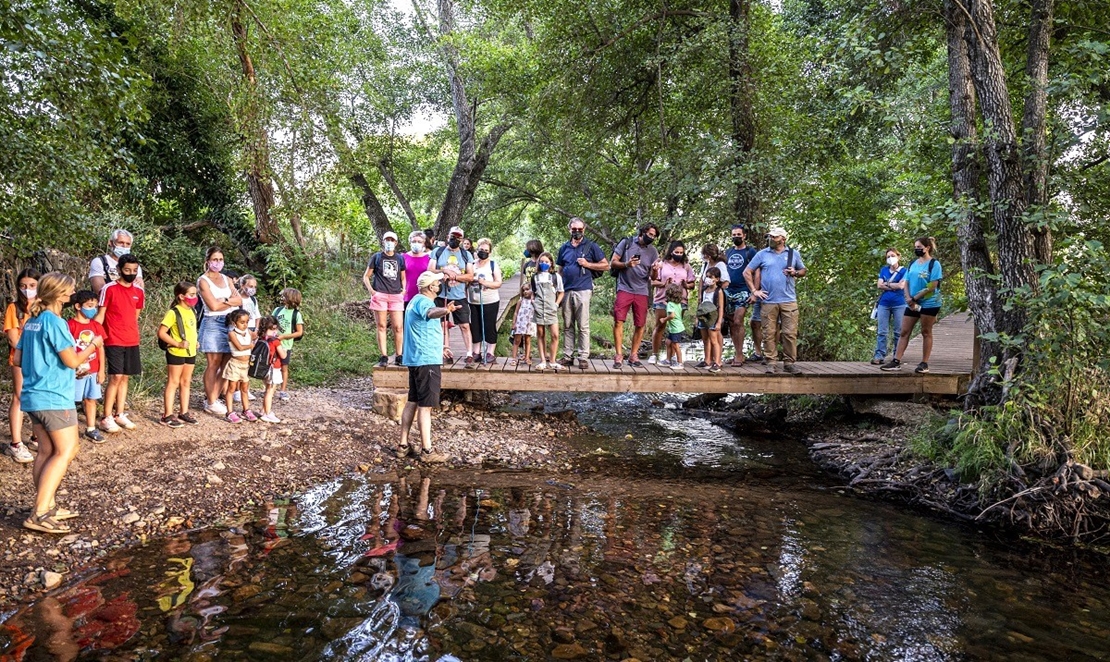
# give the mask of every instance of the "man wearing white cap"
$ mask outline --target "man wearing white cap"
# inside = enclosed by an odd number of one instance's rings
[[[403,344],[403,336],[400,332],[403,323],[404,303],[404,295],[406,284],[405,260],[397,252],[397,235],[390,230],[382,236],[382,250],[373,254],[370,259],[363,277],[363,282],[371,297],[369,305],[375,316],[377,329],[377,340],[380,356],[378,367],[383,368],[388,365],[387,330],[391,322],[394,330],[395,365],[402,365]]]
[[[428,267],[430,271],[443,274],[444,278],[439,295],[435,302],[437,306],[446,307],[448,303],[454,302],[458,307],[452,313],[452,320],[462,335],[463,345],[468,351],[471,346],[470,319],[470,310],[466,298],[466,286],[474,280],[474,257],[460,246],[465,234],[460,227],[454,226],[449,230],[447,245],[438,248],[432,253]],[[447,333],[444,336],[443,361],[453,360],[453,356],[447,343]],[[474,357],[468,354],[464,361],[468,366],[473,362]]]
[[[743,272],[745,280],[754,298],[761,301],[764,353],[767,374],[774,374],[779,353],[778,344],[780,332],[783,352],[784,372],[796,373],[797,343],[799,312],[795,289],[795,279],[805,275],[806,269],[799,252],[786,246],[787,234],[783,227],[775,226],[768,231],[769,247],[759,251]],[[760,270],[760,282],[757,288],[755,282],[755,273]]]
[[[418,292],[404,313],[403,364],[408,368],[409,376],[408,399],[402,415],[400,440],[396,452],[398,459],[410,454],[425,463],[443,463],[447,457],[433,450],[431,435],[431,410],[439,406],[443,333],[441,320],[458,309],[458,305],[450,302],[444,307],[436,307],[434,301],[444,278],[443,274],[428,271],[421,274],[417,281]],[[415,419],[420,436],[420,446],[410,448],[409,435]]]

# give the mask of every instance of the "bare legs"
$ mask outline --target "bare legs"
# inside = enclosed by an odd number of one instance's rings
[[[108,382],[105,392],[105,400],[104,405],[105,417],[111,417],[125,413],[126,402],[129,379],[129,375],[112,374],[108,376]]]
[[[172,416],[174,396],[178,395],[180,411],[183,414],[188,412],[191,387],[191,378],[195,367],[191,364],[183,365],[167,365],[167,383],[163,394],[164,416]]]
[[[21,394],[23,383],[22,371],[20,367],[12,366],[13,390],[12,400],[9,409],[9,419],[11,438],[12,444],[21,443],[23,417],[21,407]]]
[[[432,447],[431,432],[431,407],[419,407],[413,402],[408,402],[402,412],[400,446],[405,447],[409,445],[410,430],[415,419],[421,440],[421,446],[423,450],[431,451]]]
[[[35,515],[42,515],[55,506],[55,495],[70,463],[77,453],[79,440],[78,429],[76,425],[60,430],[48,433],[41,425],[36,424],[32,427],[39,439],[40,447],[33,466],[33,479],[36,489]]]
[[[230,353],[205,352],[207,362],[203,378],[206,397],[206,403],[213,404],[220,400],[220,396],[224,389],[224,381],[222,378],[222,372],[225,366],[226,362],[230,357]]]

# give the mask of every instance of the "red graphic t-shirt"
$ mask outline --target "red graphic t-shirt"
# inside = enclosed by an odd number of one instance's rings
[[[97,335],[105,337],[105,328],[93,319],[84,324],[75,319],[68,319],[68,326],[76,345],[75,350],[78,354],[86,349]],[[98,351],[91,354],[88,360],[90,374],[96,374],[100,367],[100,356]]]
[[[101,291],[99,306],[105,309],[103,325],[107,332],[105,345],[123,347],[138,346],[140,341],[137,312],[143,308],[145,303],[145,294],[142,288],[134,285],[128,287],[117,281],[105,285]]]

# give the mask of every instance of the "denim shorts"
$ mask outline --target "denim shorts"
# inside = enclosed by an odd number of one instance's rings
[[[102,396],[102,391],[101,386],[97,381],[97,374],[90,374],[82,378],[76,379],[76,388],[74,401],[79,402],[85,400],[99,400]]]

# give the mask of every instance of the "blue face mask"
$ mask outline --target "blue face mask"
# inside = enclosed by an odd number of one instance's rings
[[[546,272],[550,270],[551,266],[550,264],[546,263],[539,263],[538,266],[538,270],[542,272]]]
[[[81,313],[87,318],[92,319],[96,316],[98,312],[98,308],[95,307],[91,308],[87,308],[81,307]]]

